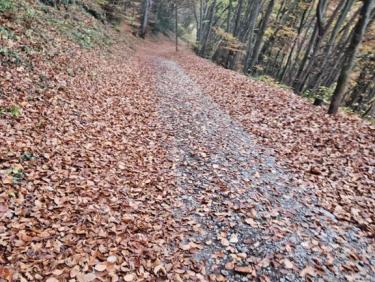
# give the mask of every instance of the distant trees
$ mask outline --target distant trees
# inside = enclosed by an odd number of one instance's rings
[[[296,93],[318,99],[327,103],[332,99],[335,106],[331,106],[330,113],[335,113],[337,107],[343,103],[354,110],[369,114],[374,111],[368,108],[373,108],[374,84],[369,82],[374,76],[375,70],[372,64],[368,65],[366,60],[360,59],[356,64],[356,54],[372,59],[375,49],[374,39],[375,31],[370,28],[375,16],[374,0],[359,1],[353,0],[216,0],[195,0],[193,4],[197,30],[197,52],[202,56],[210,58],[228,68],[239,70],[254,76],[270,76],[293,88]],[[357,53],[361,40],[365,40],[361,53]],[[367,64],[366,72],[361,74],[361,68]],[[335,89],[334,94],[331,99],[330,93]],[[365,104],[358,107],[358,103]]]
[[[195,34],[195,50],[201,56],[211,59],[227,68],[238,70],[256,77],[269,76],[290,87],[298,94],[307,96],[314,100],[316,105],[331,103],[329,113],[335,114],[339,106],[344,105],[365,115],[373,115],[375,111],[374,101],[375,53],[375,29],[371,26],[375,18],[374,0],[200,0],[137,0],[142,2],[140,20],[139,35],[143,37],[148,26],[157,31],[177,31],[176,35],[187,30]],[[182,24],[178,24],[177,15]],[[363,40],[363,48],[359,46]],[[190,28],[193,22],[194,28]]]
[[[116,23],[124,14],[136,30],[134,33],[144,38],[148,31],[155,32],[175,32],[176,48],[179,36],[195,37],[194,48],[199,55],[213,60],[227,68],[237,70],[255,77],[270,76],[293,89],[297,94],[306,96],[314,100],[314,104],[319,105],[323,103],[330,104],[329,113],[334,114],[343,105],[360,114],[375,117],[375,26],[375,0],[103,0],[96,2],[73,0],[39,0],[46,4],[68,10],[70,5],[79,5],[89,13],[101,20]],[[98,5],[103,9],[96,9]]]

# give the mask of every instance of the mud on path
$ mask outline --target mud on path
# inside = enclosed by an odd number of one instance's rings
[[[156,91],[159,102],[157,106],[160,119],[171,138],[165,146],[170,155],[180,197],[174,213],[175,220],[184,228],[183,243],[175,247],[187,253],[197,264],[198,278],[208,277],[212,280],[225,281],[251,281],[255,278],[266,281],[303,281],[308,278],[315,280],[350,280],[373,281],[375,260],[370,239],[360,237],[358,228],[338,221],[333,214],[316,205],[317,199],[315,194],[303,187],[296,187],[291,178],[277,163],[268,150],[255,144],[254,137],[246,131],[205,94],[200,89],[176,62],[157,56],[153,56],[149,58],[155,73]]]

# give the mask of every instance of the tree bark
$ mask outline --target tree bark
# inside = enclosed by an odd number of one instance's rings
[[[207,43],[210,36],[211,29],[212,27],[213,19],[215,15],[216,6],[217,0],[214,0],[211,6],[210,13],[209,21],[207,24],[207,29],[206,33],[203,38],[202,48],[201,48],[200,52],[199,52],[201,56],[203,56],[205,55]]]
[[[260,52],[260,50],[263,40],[265,31],[268,25],[270,17],[272,13],[275,4],[275,0],[270,0],[269,5],[268,3],[267,9],[265,15],[258,32],[256,41],[253,52],[252,57],[248,66],[245,66],[245,70],[250,71],[251,73],[251,71],[256,64],[257,64]]]
[[[243,72],[246,73],[248,72],[248,68],[247,68],[253,48],[253,42],[254,32],[256,25],[256,21],[259,14],[260,2],[260,0],[255,0],[252,7],[250,17],[249,30],[248,43],[247,50],[244,62]]]
[[[331,33],[331,35],[329,41],[328,41],[324,51],[323,61],[320,65],[320,70],[317,76],[314,80],[314,89],[318,89],[320,87],[322,78],[327,65],[329,61],[330,56],[334,46],[334,41],[336,40],[339,30],[344,22],[346,17],[354,3],[354,0],[346,0],[344,7],[343,7],[339,16]]]
[[[352,70],[357,52],[361,43],[369,21],[371,13],[375,3],[375,0],[364,0],[359,19],[356,25],[353,37],[350,44],[345,53],[346,60],[340,74],[331,102],[328,112],[330,114],[336,114],[340,106],[347,87],[348,82],[350,74]]]
[[[151,5],[151,1],[153,0],[144,0],[144,9],[143,13],[142,22],[139,35],[143,38],[145,37],[146,33],[147,23],[148,25],[149,12]]]
[[[292,46],[290,51],[284,68],[280,76],[280,81],[284,81],[286,73],[292,58],[293,53],[297,44],[298,40],[299,37],[302,32],[303,27],[306,16],[309,8],[306,8],[303,13],[301,18],[299,27],[298,28],[297,34],[295,38]]]

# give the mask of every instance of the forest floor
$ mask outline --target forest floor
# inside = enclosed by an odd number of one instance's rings
[[[200,281],[281,281],[327,280],[375,281],[374,208],[375,127],[355,117],[343,115],[332,117],[290,92],[257,82],[235,72],[223,69],[185,50],[175,54],[172,43],[161,41],[139,45],[135,53],[119,42],[108,49],[79,51],[73,48],[55,57],[55,66],[41,60],[32,71],[43,71],[44,77],[28,75],[24,67],[6,68],[1,84],[5,94],[16,89],[24,95],[4,96],[1,107],[6,108],[0,119],[0,222],[0,277],[25,281],[39,280],[56,281],[137,281],[141,280]],[[17,103],[23,111],[11,106]]]

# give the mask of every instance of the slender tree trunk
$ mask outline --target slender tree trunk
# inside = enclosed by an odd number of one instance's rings
[[[293,42],[293,44],[290,51],[284,68],[280,76],[280,80],[283,81],[284,81],[286,73],[292,58],[292,56],[298,41],[298,39],[302,31],[304,23],[308,10],[308,8],[304,10],[304,11],[301,18],[299,28],[298,26],[297,34]]]
[[[232,1],[234,0],[229,0],[228,9],[227,19],[226,28],[226,32],[228,32],[229,34],[230,28],[231,12],[232,10]]]
[[[309,77],[313,70],[317,60],[319,49],[326,35],[328,30],[336,17],[344,5],[346,0],[342,0],[338,5],[333,13],[329,19],[327,23],[325,23],[324,15],[327,8],[327,4],[326,0],[320,0],[319,5],[317,11],[317,16],[318,36],[309,62],[306,67],[303,71],[299,79],[300,83],[297,89],[299,93],[302,93],[309,78]]]
[[[259,14],[260,2],[260,0],[255,0],[255,2],[253,2],[253,6],[251,8],[250,20],[249,29],[249,33],[247,50],[244,62],[243,70],[244,74],[248,72],[248,66],[250,58],[252,54],[253,48],[253,42],[254,32],[256,25],[256,21]]]
[[[199,44],[201,40],[202,25],[203,23],[203,0],[200,0],[199,12],[199,16],[200,20],[199,22],[197,35]]]
[[[144,0],[144,8],[142,20],[140,31],[139,35],[143,38],[145,37],[146,33],[146,29],[148,24],[149,12],[151,5],[151,1],[153,0]]]
[[[203,40],[202,47],[200,51],[200,55],[203,56],[205,55],[208,39],[209,39],[212,26],[213,21],[215,14],[217,0],[214,0],[214,1],[211,6],[210,12],[210,16],[209,21],[207,24],[207,30],[205,36],[204,34]]]
[[[237,6],[237,10],[235,20],[235,22],[232,33],[234,37],[237,37],[238,34],[239,24],[241,17],[242,12],[243,0],[239,0]],[[233,51],[229,51],[227,57],[226,62],[225,64],[227,68],[231,68],[233,63],[232,64],[233,60],[234,53]]]
[[[317,76],[314,80],[314,89],[318,89],[320,87],[322,78],[325,72],[324,72],[329,61],[330,56],[334,46],[334,42],[336,39],[339,31],[341,27],[344,22],[346,17],[354,3],[355,0],[346,0],[344,7],[343,7],[338,19],[331,33],[330,39],[329,40],[324,51],[323,58],[323,60],[320,66],[320,70]]]
[[[243,4],[243,0],[239,0],[237,10],[236,18],[234,28],[232,34],[236,37],[238,34],[239,23],[241,18],[242,8]]]
[[[345,53],[346,61],[341,71],[337,84],[336,88],[332,97],[331,103],[328,112],[330,114],[336,114],[341,104],[346,89],[350,74],[352,70],[355,60],[356,55],[363,38],[366,29],[369,22],[370,16],[375,3],[375,0],[364,0],[359,19],[355,27],[355,31],[351,42],[348,48]]]
[[[366,110],[362,116],[364,117],[371,116],[375,116],[375,100],[371,103],[370,104],[370,105],[368,109]]]
[[[279,32],[281,30],[287,19],[287,15],[295,9],[295,8],[298,4],[299,0],[294,0],[293,2],[292,0],[288,6],[284,6],[287,1],[283,1],[281,6],[277,13],[276,22],[275,20],[275,25],[278,26],[272,34],[268,39],[263,46],[259,60],[259,61],[263,61],[263,55],[261,54],[266,54],[269,48],[273,49],[272,48],[273,44],[276,39]]]
[[[350,97],[346,103],[346,106],[351,107],[358,102],[358,98],[363,91],[365,87],[365,80],[367,72],[367,68],[363,68],[357,80],[357,84],[356,85],[350,94]]]
[[[289,72],[288,73],[287,85],[292,85],[293,83],[294,74],[300,60],[300,56],[305,45],[305,43],[308,39],[308,33],[314,23],[314,18],[311,18],[307,25],[306,31],[305,31],[303,36],[301,42],[299,42],[298,47],[296,53],[294,57],[294,60]]]
[[[334,63],[332,64],[331,68],[327,71],[329,72],[326,71],[325,78],[323,84],[323,85],[328,86],[329,86],[336,81],[339,75],[341,67],[343,64],[343,58],[345,58],[345,54],[343,54],[342,50],[345,50],[350,43],[354,33],[355,29],[355,20],[358,16],[360,12],[358,9],[358,13],[355,17],[353,16],[349,23],[343,28],[342,32],[343,34],[337,43],[335,48],[336,52],[330,56],[330,61]],[[354,27],[350,29],[350,28],[353,22],[354,23]]]
[[[253,55],[247,67],[245,64],[245,73],[248,71],[252,71],[253,67],[257,64],[260,52],[261,47],[263,40],[265,31],[268,25],[271,14],[275,4],[275,0],[270,0],[269,4],[268,4],[266,12],[263,19],[257,35],[257,39],[254,48]]]
[[[301,80],[302,73],[305,68],[307,62],[309,58],[311,52],[314,46],[314,44],[318,35],[318,26],[316,23],[314,30],[312,34],[308,45],[301,63],[296,74],[296,76],[294,80],[293,86],[295,89],[299,89],[298,88],[301,83],[300,78]]]

